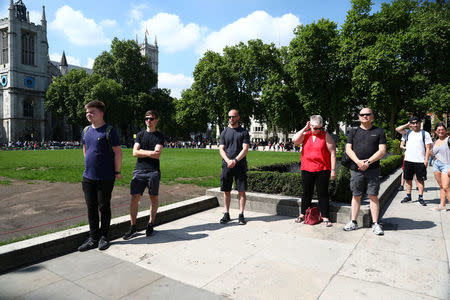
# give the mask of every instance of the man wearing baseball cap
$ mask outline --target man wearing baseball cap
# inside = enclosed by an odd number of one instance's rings
[[[404,178],[406,182],[406,188],[407,196],[400,203],[405,203],[411,201],[412,180],[415,174],[416,176],[419,193],[418,198],[418,202],[423,206],[427,205],[423,198],[424,186],[424,182],[427,178],[427,166],[430,155],[430,150],[432,142],[430,134],[420,128],[421,122],[420,118],[414,115],[407,124],[397,127],[396,131],[402,135],[402,139],[406,144],[406,148],[404,166]],[[412,130],[406,130],[409,126]]]

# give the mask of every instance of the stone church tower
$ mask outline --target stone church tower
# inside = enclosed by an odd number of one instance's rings
[[[155,35],[155,41],[153,45],[149,44],[147,40],[147,31],[144,39],[144,43],[140,45],[140,52],[142,56],[147,57],[147,63],[152,69],[157,75],[158,73],[158,56],[159,52],[156,37]],[[159,87],[157,83],[155,88]],[[137,40],[136,38],[136,43],[138,43]]]
[[[21,0],[14,3],[10,0],[9,13],[7,18],[0,19],[0,143],[10,141],[25,140],[42,140],[45,136],[45,116],[44,105],[45,93],[49,85],[51,78],[48,71],[49,65],[47,34],[47,23],[45,15],[45,9],[43,5],[41,23],[37,25],[31,22],[26,7]]]

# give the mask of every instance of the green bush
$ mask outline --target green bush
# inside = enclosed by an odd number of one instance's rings
[[[282,194],[290,196],[301,197],[302,193],[302,177],[300,172],[287,172],[291,170],[299,169],[299,163],[283,163],[257,167],[251,169],[248,173],[248,191],[272,194]],[[331,200],[346,203],[351,203],[352,196],[350,189],[350,172],[348,168],[341,167],[337,169],[337,178],[329,183],[329,193]],[[402,164],[402,155],[392,155],[380,161],[382,177],[385,177],[395,171]]]

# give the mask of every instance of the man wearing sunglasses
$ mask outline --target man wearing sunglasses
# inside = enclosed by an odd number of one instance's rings
[[[159,185],[161,176],[159,159],[161,154],[164,143],[164,138],[162,134],[155,129],[158,122],[158,114],[155,110],[150,110],[145,113],[144,121],[146,125],[146,129],[139,132],[136,137],[133,149],[133,155],[137,160],[130,185],[130,192],[131,196],[130,207],[130,221],[131,225],[129,230],[123,237],[124,240],[128,240],[133,237],[137,230],[136,221],[138,210],[138,203],[146,188],[147,188],[151,202],[149,223],[146,230],[146,236],[149,237],[153,232],[153,228],[158,207],[158,199]]]
[[[345,231],[350,231],[358,229],[357,218],[360,210],[361,200],[366,184],[367,186],[366,194],[370,197],[370,207],[373,224],[372,231],[377,235],[383,235],[384,233],[381,226],[378,222],[379,212],[379,207],[378,194],[380,186],[380,180],[381,170],[379,160],[386,154],[386,138],[384,130],[372,125],[374,118],[373,111],[369,108],[362,108],[359,115],[360,126],[349,133],[346,146],[346,153],[354,163],[350,170],[351,174],[350,187],[353,197],[352,197],[351,220],[344,228]]]
[[[231,199],[231,195],[230,195],[234,178],[239,197],[239,201],[240,213],[238,219],[238,225],[245,225],[246,221],[244,217],[244,211],[246,200],[247,178],[247,168],[246,155],[247,155],[250,143],[250,137],[248,131],[239,125],[240,116],[238,111],[232,108],[228,113],[229,126],[224,129],[220,136],[220,142],[219,149],[222,159],[222,172],[220,176],[221,185],[221,189],[224,193],[224,204],[225,212],[223,217],[220,221],[221,224],[225,224],[231,221],[229,211]]]
[[[430,151],[432,142],[430,134],[420,128],[421,122],[420,118],[414,116],[410,118],[410,122],[404,125],[397,127],[396,131],[402,135],[402,139],[405,143],[406,148],[404,166],[404,177],[406,184],[406,188],[407,196],[400,203],[405,203],[411,201],[412,184],[412,180],[415,174],[416,176],[419,195],[418,200],[419,204],[423,206],[427,205],[423,199],[424,186],[424,182],[426,179],[428,161],[431,153]],[[409,126],[412,130],[406,130]]]

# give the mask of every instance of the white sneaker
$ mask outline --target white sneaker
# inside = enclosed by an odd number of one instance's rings
[[[379,235],[384,235],[384,231],[382,229],[381,225],[377,223],[374,223],[372,226],[372,232],[373,230],[374,234]]]
[[[350,231],[357,230],[359,228],[358,225],[359,224],[356,224],[352,221],[351,221],[345,225],[343,229],[345,230],[343,231]]]

